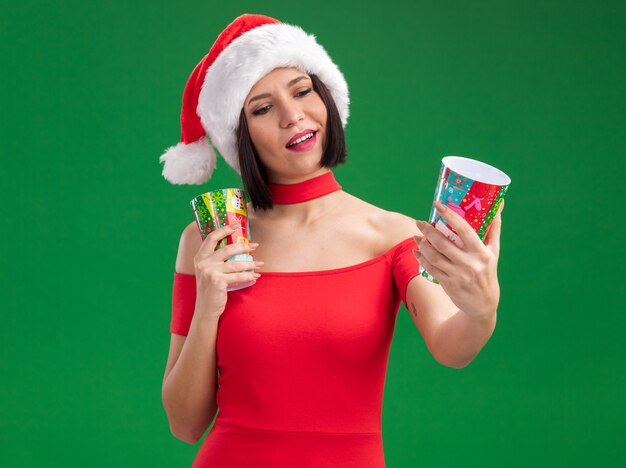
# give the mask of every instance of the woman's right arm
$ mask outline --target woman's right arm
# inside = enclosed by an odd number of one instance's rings
[[[172,334],[170,346],[170,352],[162,389],[162,401],[169,420],[171,433],[177,438],[191,444],[198,442],[207,428],[213,420],[217,412],[216,394],[217,386],[216,351],[217,321],[202,323],[194,326],[192,321],[188,337]]]
[[[198,235],[197,227],[192,223],[184,230],[180,241],[175,270],[180,273],[196,275],[196,299],[194,313],[187,337],[172,333],[169,354],[162,386],[162,401],[167,414],[172,434],[177,438],[190,443],[197,443],[213,420],[217,412],[216,396],[217,388],[216,341],[219,318],[225,307],[227,299],[227,288],[229,284],[257,278],[243,270],[256,270],[263,262],[232,261],[225,263],[226,259],[238,253],[251,252],[248,244],[233,244],[215,251],[218,241],[235,231],[229,227],[219,229],[213,232],[203,241]]]

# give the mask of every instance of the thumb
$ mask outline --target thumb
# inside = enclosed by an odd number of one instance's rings
[[[502,223],[501,216],[504,206],[504,200],[502,199],[500,206],[496,215],[490,227],[489,231],[485,240],[485,245],[488,247],[497,255],[499,254],[500,244],[501,225]]]

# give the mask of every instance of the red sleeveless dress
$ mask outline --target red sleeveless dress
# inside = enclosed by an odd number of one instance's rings
[[[419,248],[412,237],[399,243],[381,255],[356,265],[330,270],[303,272],[263,272],[255,285],[228,293],[227,305],[219,321],[217,340],[218,389],[217,394],[218,414],[193,463],[194,467],[228,468],[247,467],[325,467],[376,468],[385,466],[381,429],[383,395],[388,356],[400,302],[406,303],[406,291],[409,281],[418,274],[419,264],[411,250]],[[174,273],[173,312],[170,329],[173,334],[187,335],[194,310],[196,289],[195,276]]]

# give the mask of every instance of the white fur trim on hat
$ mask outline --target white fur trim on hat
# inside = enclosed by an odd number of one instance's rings
[[[310,35],[297,26],[280,23],[260,26],[251,30],[234,40],[220,54],[212,65],[207,71],[199,98],[197,112],[200,117],[202,125],[216,148],[231,167],[239,174],[238,153],[235,133],[246,96],[257,81],[275,68],[286,67],[295,67],[308,74],[316,74],[329,90],[336,104],[344,128],[349,115],[349,100],[347,84],[343,75],[322,46],[317,43],[314,35]]]
[[[159,161],[165,163],[162,173],[163,177],[171,183],[176,184],[188,184],[195,185],[207,182],[210,178],[216,165],[216,155],[211,145],[205,137],[197,141],[189,144],[181,142],[174,146],[167,149],[165,153],[160,157]]]

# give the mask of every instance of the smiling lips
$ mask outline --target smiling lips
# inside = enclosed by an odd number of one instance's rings
[[[306,151],[312,148],[316,144],[317,131],[311,130],[309,129],[295,135],[290,140],[286,147],[287,149],[292,151],[299,152]]]

